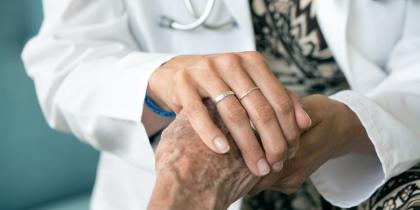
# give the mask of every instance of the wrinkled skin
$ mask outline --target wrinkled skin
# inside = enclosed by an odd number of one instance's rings
[[[229,130],[235,141],[249,170],[256,176],[264,176],[270,172],[270,165],[277,171],[285,160],[295,153],[299,140],[299,131],[308,127],[309,118],[298,101],[294,100],[290,93],[275,77],[261,54],[254,51],[227,53],[204,55],[186,55],[174,57],[154,71],[150,78],[147,93],[159,106],[168,111],[185,112],[184,116],[188,119],[192,127],[198,134],[201,140],[214,152],[223,154],[229,151],[224,133],[212,121],[201,99],[208,97],[214,99],[226,90],[231,90],[239,97],[257,85],[259,89],[241,100],[236,97],[228,97],[218,104],[218,112]],[[261,141],[255,136],[249,123],[250,118],[259,130]]]
[[[148,210],[157,209],[162,210],[169,209],[173,210],[178,209],[225,209],[233,202],[247,194],[260,178],[251,174],[244,162],[239,151],[217,113],[214,105],[207,101],[206,104],[212,117],[215,122],[222,130],[226,134],[230,144],[231,150],[228,154],[217,154],[208,149],[191,126],[185,115],[181,112],[168,128],[163,133],[156,151],[156,159],[157,179],[156,183],[149,206]]]
[[[228,135],[232,151],[225,155],[221,155],[211,152],[202,142],[181,113],[177,118],[165,131],[156,153],[157,163],[157,181],[149,209],[173,210],[180,209],[224,209],[235,200],[248,193],[252,194],[268,188],[287,193],[295,192],[307,178],[317,169],[328,160],[350,153],[356,153],[374,155],[374,149],[363,126],[355,114],[348,107],[341,103],[320,95],[313,95],[302,99],[302,103],[313,121],[311,128],[303,133],[301,145],[294,158],[288,160],[279,173],[272,173],[260,179],[251,174],[244,163],[238,150],[233,142],[232,137]],[[224,133],[228,133],[216,112],[214,106],[209,106],[210,112],[216,122],[222,129]]]

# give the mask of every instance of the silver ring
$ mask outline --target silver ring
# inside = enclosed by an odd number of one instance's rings
[[[247,91],[242,95],[239,97],[239,100],[241,100],[252,92],[259,89],[259,87],[254,87],[252,88]]]
[[[254,124],[251,120],[249,120],[251,128],[256,132],[257,132],[257,130]]]
[[[214,98],[215,105],[216,104],[218,103],[228,96],[235,95],[233,91],[226,91],[222,93]]]

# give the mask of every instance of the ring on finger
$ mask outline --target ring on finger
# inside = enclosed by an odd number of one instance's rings
[[[257,130],[254,124],[251,120],[249,120],[251,128],[256,132]]]
[[[214,103],[217,104],[224,99],[229,96],[234,95],[236,94],[232,91],[226,91],[224,92],[223,92],[219,95],[214,98]]]
[[[239,100],[241,100],[251,93],[256,90],[259,90],[259,87],[255,86],[256,87],[251,88],[239,97]]]

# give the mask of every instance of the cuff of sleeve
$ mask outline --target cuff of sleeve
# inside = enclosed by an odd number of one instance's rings
[[[106,84],[113,84],[106,89],[109,99],[108,113],[111,117],[133,122],[131,126],[126,125],[121,126],[121,130],[128,129],[128,132],[121,133],[122,138],[128,134],[133,135],[124,139],[127,141],[120,141],[117,151],[114,145],[112,152],[134,164],[149,171],[153,171],[154,167],[154,158],[153,149],[143,124],[141,122],[145,97],[149,79],[152,73],[161,65],[174,57],[176,55],[158,54],[133,53],[123,60],[119,60],[120,64],[124,66],[123,70],[124,74],[119,73],[117,78],[110,77],[113,81]],[[128,127],[132,127],[131,131]]]
[[[345,208],[351,207],[359,204],[367,199],[382,185],[391,177],[391,163],[392,159],[389,147],[385,142],[376,124],[377,120],[375,117],[380,112],[376,104],[362,95],[352,91],[342,91],[330,97],[330,98],[341,102],[347,105],[357,116],[366,130],[368,135],[374,146],[377,156],[358,155],[354,154],[348,155],[335,159],[329,161],[317,170],[311,177],[313,183],[323,197],[328,201],[334,205]]]
[[[106,109],[104,114],[110,117],[132,121],[139,123],[141,123],[141,118],[149,79],[151,75],[160,65],[174,57],[176,55],[156,54],[134,53],[119,61],[119,65],[124,67],[119,69],[117,67],[113,69],[118,69],[115,75],[111,74],[107,77],[108,82],[104,82],[105,86],[104,89],[107,96],[103,98],[108,98]]]
[[[107,60],[101,60],[100,65],[93,62],[85,66],[71,75],[71,80],[80,82],[75,88],[67,88],[67,92],[60,93],[63,111],[68,112],[65,117],[72,118],[67,120],[72,131],[78,138],[85,140],[98,149],[104,152],[114,154],[136,166],[144,169],[148,171],[153,171],[154,167],[154,153],[145,129],[141,122],[145,96],[149,78],[152,73],[156,69],[163,63],[174,57],[176,55],[154,54],[135,52],[124,56],[123,58],[110,58]],[[66,85],[75,86],[73,82]],[[74,97],[82,97],[75,101]]]

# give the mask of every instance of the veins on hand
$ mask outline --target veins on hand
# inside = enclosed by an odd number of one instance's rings
[[[208,149],[194,130],[182,112],[178,115],[176,120],[163,132],[161,140],[156,151],[156,162],[158,177],[160,172],[168,176],[182,188],[177,191],[178,195],[170,195],[184,197],[193,196],[196,194],[210,194],[224,200],[218,202],[231,203],[241,196],[245,195],[251,186],[257,182],[258,178],[253,176],[248,169],[243,161],[240,153],[226,127],[217,113],[216,108],[212,103],[206,102],[210,114],[213,118],[213,120],[225,134],[229,141],[231,150],[226,154],[217,154]]]

